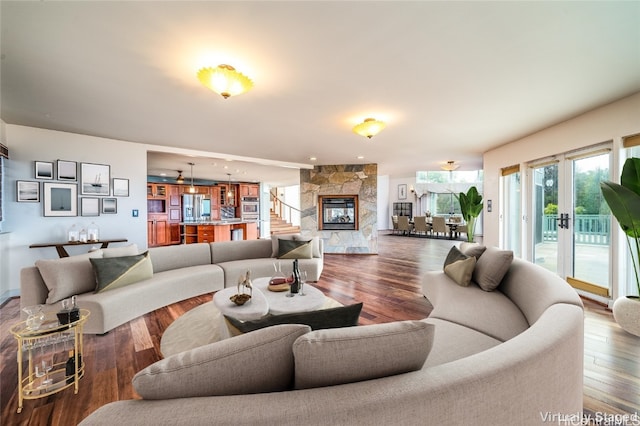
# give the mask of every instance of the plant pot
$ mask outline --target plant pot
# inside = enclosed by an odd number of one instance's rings
[[[614,303],[613,308],[613,316],[622,329],[629,333],[640,337],[640,298],[633,296],[619,297]]]

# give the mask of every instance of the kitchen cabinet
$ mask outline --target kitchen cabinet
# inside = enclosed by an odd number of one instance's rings
[[[231,206],[235,207],[237,205],[238,193],[238,185],[232,184],[231,185],[225,184],[219,184],[218,187],[220,191],[220,195],[219,198],[221,206]]]
[[[164,215],[149,215],[147,222],[147,230],[148,246],[152,247],[168,245],[170,240],[170,226],[166,214]]]
[[[156,199],[164,199],[166,200],[168,192],[167,191],[167,185],[163,184],[147,183],[147,198]]]
[[[240,197],[259,197],[259,185],[251,184],[240,184],[239,187]]]
[[[210,188],[211,194],[211,220],[221,220],[220,209],[220,188],[217,186],[213,186]]]
[[[181,188],[181,194],[197,194],[206,195],[206,196],[210,195],[210,187],[206,186],[196,185],[194,185],[194,192],[190,191],[191,186],[189,185],[183,185]]]

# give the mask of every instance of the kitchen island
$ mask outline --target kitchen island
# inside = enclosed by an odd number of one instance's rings
[[[211,221],[185,222],[180,222],[181,230],[182,243],[186,244],[207,242],[205,243],[224,241],[231,241],[234,234],[239,238],[240,231],[242,235],[241,239],[247,240],[254,239],[258,239],[258,221],[243,221],[240,219],[225,219],[227,220]]]

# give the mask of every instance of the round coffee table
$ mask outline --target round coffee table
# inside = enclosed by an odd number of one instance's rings
[[[269,313],[274,315],[291,313],[306,312],[317,310],[323,306],[326,300],[325,295],[318,289],[308,284],[304,284],[303,290],[305,295],[297,294],[291,297],[287,297],[287,291],[281,292],[275,292],[268,290],[270,278],[266,277],[253,279],[254,293],[256,289],[262,293],[266,299],[269,307]]]
[[[215,305],[223,314],[237,319],[243,321],[256,320],[266,315],[269,311],[269,304],[263,292],[254,286],[251,299],[243,305],[237,305],[230,300],[230,297],[237,293],[237,287],[231,287],[225,288],[216,292],[213,297],[213,301]]]

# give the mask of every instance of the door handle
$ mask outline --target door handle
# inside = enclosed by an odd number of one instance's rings
[[[559,222],[557,227],[567,229],[569,228],[569,214],[567,213],[561,213],[560,216],[555,218],[555,220]]]

